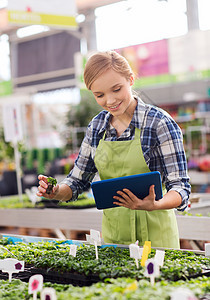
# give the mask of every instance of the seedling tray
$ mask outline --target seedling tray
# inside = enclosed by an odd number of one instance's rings
[[[194,275],[187,276],[187,280],[188,279],[196,278],[202,276],[210,277],[210,270],[208,269],[209,270],[204,270],[200,273],[192,274]],[[182,279],[185,280],[185,278]]]
[[[91,275],[85,276],[85,275],[74,272],[70,273],[62,273],[62,274],[56,271],[52,271],[50,270],[48,271],[43,269],[35,268],[31,268],[31,276],[35,274],[39,274],[43,275],[45,283],[47,281],[52,283],[67,284],[71,284],[75,286],[90,286],[94,283],[101,281],[98,275]]]
[[[91,204],[83,205],[70,205],[72,204],[66,205],[59,205],[59,201],[57,200],[46,200],[44,199],[38,202],[37,201],[35,208],[44,209],[42,208],[47,208],[64,209],[83,209],[96,207],[95,203]]]
[[[18,279],[25,282],[28,282],[30,277],[32,276],[31,268],[25,268],[23,272],[15,273],[12,274],[12,278],[14,279]],[[0,279],[4,280],[8,280],[9,277],[7,273],[0,271]]]
[[[88,260],[88,265],[87,265],[81,261],[81,266],[77,264],[71,264],[73,258],[70,258],[69,264],[65,260],[69,258],[68,251],[63,252],[61,261],[57,262],[57,258],[60,258],[60,253],[53,247],[59,248],[59,244],[67,243],[71,245],[72,243],[80,245],[85,243],[81,241],[74,241],[70,240],[65,241],[61,241],[52,246],[48,244],[42,256],[42,255],[35,256],[35,260],[27,260],[27,266],[25,263],[25,271],[14,275],[13,277],[26,281],[34,274],[42,274],[44,278],[44,281],[48,281],[53,283],[70,284],[77,286],[89,286],[97,282],[102,281],[106,278],[112,277],[113,278],[127,276],[124,274],[130,274],[130,264],[126,265],[127,250],[124,252],[125,256],[122,256],[123,261],[125,259],[126,272],[119,272],[120,267],[124,265],[120,258],[115,265],[107,262],[106,260],[103,266],[103,259],[97,264],[92,266],[90,262],[91,258],[95,261],[95,256],[94,247],[88,247],[88,250],[82,247],[81,248],[77,258],[82,260],[84,254],[88,256],[84,256],[84,260]],[[178,257],[175,251],[171,251],[167,257],[169,261],[168,266],[163,266],[161,277],[169,281],[185,280],[202,276],[210,277],[210,267],[208,257],[207,259],[202,257],[205,253],[200,251],[195,253],[199,257],[197,266],[196,257],[191,258],[191,253],[178,253]],[[107,245],[105,246],[112,246],[115,248],[123,248],[121,249],[116,249],[116,253],[113,249],[106,249],[105,252],[101,251],[101,257],[105,259],[110,256],[110,262],[114,260],[115,263],[115,257],[111,254],[121,254],[129,246],[125,245]],[[144,278],[142,270],[139,271],[133,268],[131,275],[138,280]],[[14,244],[19,241],[24,241],[22,237],[16,235],[14,240],[12,240]],[[33,237],[25,237],[28,243],[38,241]],[[176,259],[178,258],[178,265],[170,262],[170,257]],[[4,279],[8,279],[8,273],[1,274]],[[50,260],[53,254],[56,256],[52,259],[56,261]],[[52,254],[47,251],[46,249],[52,250]],[[55,241],[58,239],[50,239],[50,241]],[[33,265],[28,263],[33,261]],[[20,248],[20,255],[22,253]],[[61,248],[67,249],[62,246]],[[100,267],[102,263],[102,269]]]

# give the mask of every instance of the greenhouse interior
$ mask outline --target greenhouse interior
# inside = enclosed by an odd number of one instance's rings
[[[0,299],[14,300],[25,299],[59,300],[96,299],[189,300],[210,299],[210,55],[210,0],[50,0],[0,0]]]

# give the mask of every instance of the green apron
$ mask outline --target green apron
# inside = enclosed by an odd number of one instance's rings
[[[138,239],[141,246],[146,241],[151,241],[152,247],[179,248],[179,237],[177,224],[174,209],[150,211],[137,210],[133,210],[123,207],[113,208],[103,210],[102,231],[102,235],[106,243],[125,244],[135,243]],[[123,141],[105,141],[105,136],[101,139],[97,148],[94,161],[99,173],[101,180],[150,172],[143,155],[140,138],[140,129],[136,128],[135,131],[135,137],[133,140]]]

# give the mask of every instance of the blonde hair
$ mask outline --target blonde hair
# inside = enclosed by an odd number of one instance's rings
[[[109,69],[113,69],[115,71],[120,74],[128,80],[129,80],[131,75],[134,75],[132,70],[127,60],[122,56],[115,51],[108,51],[106,52],[99,52],[95,54],[92,55],[88,60],[85,66],[84,73],[84,81],[86,85],[86,86],[90,91],[92,83],[98,78],[98,77]]]

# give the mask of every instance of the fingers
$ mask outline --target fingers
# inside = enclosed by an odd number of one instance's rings
[[[129,201],[130,199],[128,192],[125,192],[130,190],[123,189],[123,191],[117,191],[118,196],[119,195],[126,200]]]
[[[155,198],[156,197],[155,192],[155,185],[151,185],[149,189],[149,196],[151,196]]]
[[[114,196],[113,198],[121,202],[121,203],[125,203],[123,204],[127,203],[128,200],[129,202],[129,198],[127,194],[121,191],[117,191],[117,194],[120,196]]]
[[[37,196],[41,197],[44,196],[45,196],[46,192],[46,189],[48,189],[40,185],[39,187],[38,185],[38,189]]]
[[[123,188],[124,195],[125,195],[127,199],[129,199],[134,202],[135,201],[137,197],[129,190],[125,188],[124,190]]]
[[[42,174],[38,175],[38,179],[41,181],[42,180],[46,182],[47,184],[47,181],[48,177],[44,175],[40,175]]]
[[[113,198],[119,202],[112,202],[115,204],[119,206],[121,206],[132,209],[138,209],[147,210],[149,211],[154,209],[154,204],[156,195],[155,194],[155,186],[153,185],[151,185],[149,189],[149,193],[144,199],[140,199],[134,195],[131,191],[127,189],[123,189],[123,191],[117,191],[117,194],[120,196],[114,196]]]
[[[43,175],[39,175],[38,177],[39,181],[38,192],[37,191],[37,196],[41,197],[44,196],[45,198],[46,194],[46,190],[48,186],[48,180],[47,182],[48,177]]]
[[[124,207],[133,209],[137,206],[135,205],[138,199],[137,198],[131,191],[127,189],[123,189],[123,191],[117,191],[117,194],[120,196],[114,196],[113,198],[120,202],[112,202],[115,204],[119,206],[124,206]]]
[[[44,189],[46,190],[48,186],[48,183],[43,180],[41,180],[39,181],[39,188],[41,188],[41,190]],[[40,190],[40,189],[39,190]]]
[[[120,198],[117,198],[119,199],[115,199],[121,202],[114,202],[112,203],[118,206],[126,207],[127,208],[131,208],[129,204],[126,202],[122,200],[124,199]]]

